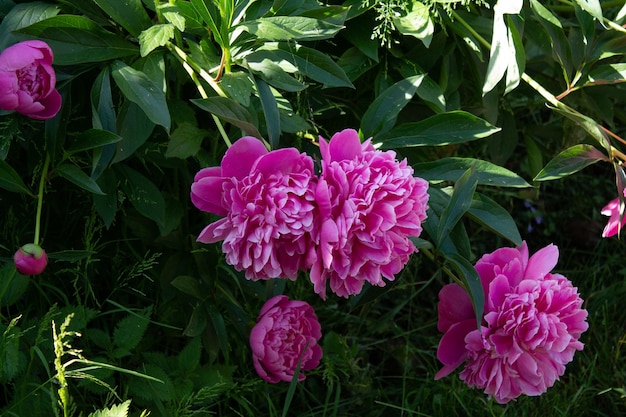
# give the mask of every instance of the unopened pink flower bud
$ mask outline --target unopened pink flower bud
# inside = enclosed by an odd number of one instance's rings
[[[17,269],[22,275],[37,275],[43,272],[47,265],[47,256],[45,251],[40,246],[32,243],[23,246],[16,251],[14,255],[14,262]]]

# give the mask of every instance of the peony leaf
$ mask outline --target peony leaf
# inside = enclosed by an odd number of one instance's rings
[[[281,131],[280,122],[280,118],[276,99],[270,87],[266,82],[259,78],[255,78],[254,81],[257,88],[261,105],[265,119],[266,127],[269,141],[272,149],[276,149],[278,147],[278,143]]]
[[[112,59],[138,54],[138,48],[124,38],[113,33],[105,30],[97,23],[83,16],[65,15],[60,15],[48,18],[18,30],[17,32],[31,36],[47,42],[53,50],[56,65],[73,65],[82,63],[108,61]]]
[[[593,69],[588,75],[589,81],[583,86],[598,85],[626,82],[626,63],[613,63],[599,66]]]
[[[160,229],[163,229],[165,225],[165,202],[162,194],[155,184],[146,177],[138,172],[124,165],[120,165],[120,168],[127,181],[123,182],[123,189],[129,200],[135,209],[144,216],[156,222]]]
[[[174,157],[184,159],[194,156],[200,151],[202,141],[208,133],[207,131],[200,129],[188,122],[183,122],[176,128],[170,137],[165,154],[166,159]]]
[[[270,41],[276,41],[321,40],[331,38],[344,27],[342,23],[336,23],[303,16],[270,16],[250,21],[246,21],[236,26],[235,29],[240,28],[259,38]]]
[[[31,191],[25,184],[17,172],[4,160],[0,159],[0,188],[10,191],[15,192],[26,193],[24,194],[32,195]]]
[[[133,37],[137,37],[143,30],[151,25],[151,21],[143,5],[141,0],[93,0],[102,10],[116,22],[129,32]]]
[[[207,24],[209,30],[213,35],[218,45],[225,46],[226,42],[219,29],[221,22],[220,13],[212,0],[191,0],[191,3],[198,14],[202,19],[205,24]]]
[[[584,10],[591,15],[601,23],[603,23],[603,16],[602,7],[599,0],[575,0],[578,5]]]
[[[169,23],[165,24],[154,25],[143,31],[139,34],[140,54],[143,57],[147,56],[150,52],[159,47],[165,45],[168,41],[174,37],[174,25]]]
[[[484,291],[482,287],[481,279],[473,265],[465,258],[457,254],[446,254],[446,260],[458,274],[464,284],[466,290],[470,296],[476,317],[477,323],[477,328],[480,329],[484,310]]]
[[[100,129],[89,129],[80,133],[66,151],[69,154],[71,154],[83,151],[97,148],[116,143],[122,140],[122,137],[114,133]]]
[[[421,74],[404,79],[394,84],[385,90],[372,102],[363,115],[360,128],[364,137],[369,138],[381,133],[387,133],[395,124],[399,113],[409,102],[413,97],[425,75]]]
[[[127,99],[137,104],[144,112],[153,123],[163,126],[168,132],[171,125],[170,115],[166,100],[165,95],[161,87],[156,85],[146,74],[129,66],[121,61],[117,60],[112,65],[112,69],[111,73],[116,83]]]
[[[432,116],[422,121],[402,124],[388,132],[375,138],[377,142],[382,142],[382,148],[388,148],[430,146],[440,146],[471,141],[487,137],[501,130],[501,129],[478,117],[463,111],[452,111]]]
[[[470,158],[450,157],[441,159],[432,162],[420,163],[413,165],[416,175],[429,181],[435,183],[446,181],[456,181],[472,166],[475,170],[479,185],[485,185],[506,187],[521,188],[532,187],[523,178],[513,172],[502,167],[486,161]]]
[[[454,190],[448,204],[441,213],[435,239],[436,246],[439,246],[443,241],[443,239],[449,235],[451,231],[470,207],[472,202],[473,197],[478,181],[473,168],[469,168],[455,183]]]
[[[0,24],[0,51],[5,49],[12,44],[17,42],[18,40],[12,32],[58,14],[61,10],[61,6],[35,1],[34,2],[18,4],[13,7],[2,20]]]
[[[55,172],[57,173],[62,177],[68,180],[78,186],[94,194],[104,195],[104,193],[94,179],[85,174],[81,169],[76,166],[72,164],[66,163],[68,164],[63,164],[55,168]]]
[[[544,181],[558,179],[562,178],[577,172],[590,165],[600,161],[609,161],[608,157],[591,145],[585,144],[580,144],[571,147],[561,152],[546,165],[537,175],[534,179],[536,181]]]
[[[425,46],[429,47],[431,41],[434,33],[434,25],[433,21],[430,17],[429,7],[418,1],[410,3],[411,10],[405,15],[393,18],[393,22],[397,30],[404,35],[412,36],[422,41]]]
[[[475,193],[470,207],[467,211],[467,215],[475,221],[481,224],[497,234],[507,239],[517,246],[522,245],[522,240],[515,222],[511,214],[500,205],[493,200],[482,194]]]
[[[240,128],[248,135],[259,138],[263,138],[254,124],[252,117],[248,111],[248,110],[232,99],[224,97],[211,97],[204,99],[192,99],[191,101],[200,108],[211,113],[224,120]]]

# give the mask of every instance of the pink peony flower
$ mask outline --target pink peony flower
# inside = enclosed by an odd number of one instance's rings
[[[610,217],[603,231],[602,237],[605,238],[611,237],[618,234],[621,229],[626,223],[626,216],[620,221],[620,198],[616,198],[612,200],[602,209],[601,214]],[[624,191],[625,198],[626,196],[626,188]]]
[[[258,138],[244,137],[235,142],[226,153],[220,167],[205,168],[198,173],[191,188],[191,199],[195,206],[202,210],[226,217],[207,225],[196,240],[205,243],[213,243],[223,240],[222,248],[229,264],[246,273],[246,277],[253,280],[283,277],[295,279],[299,270],[308,270],[315,258],[315,249],[311,234],[314,227],[316,178],[313,169],[313,160],[305,154],[301,154],[294,148],[281,149],[268,152]]]
[[[475,267],[481,278],[485,295],[485,313],[481,328],[477,329],[469,295],[455,283],[444,286],[439,295],[439,314],[438,329],[444,333],[438,348],[437,357],[445,366],[435,375],[436,380],[445,376],[465,362],[459,377],[471,387],[482,389],[500,403],[505,403],[523,394],[531,396],[541,395],[564,373],[566,364],[572,361],[575,351],[584,349],[579,339],[582,333],[587,330],[587,311],[581,308],[583,301],[570,281],[562,275],[549,273],[558,261],[558,248],[551,244],[530,257],[525,241],[519,248],[502,248],[484,256],[476,263]]]
[[[39,275],[44,271],[47,265],[47,256],[45,251],[40,246],[31,243],[23,246],[16,251],[14,255],[14,263],[18,272],[24,275]]]
[[[300,371],[311,370],[318,366],[322,357],[322,349],[317,343],[321,336],[321,328],[313,308],[304,301],[290,300],[285,295],[278,295],[268,300],[261,309],[256,325],[251,329],[250,341],[255,369],[261,378],[271,383],[276,383],[280,381],[290,382],[293,378],[296,367],[300,362]],[[298,381],[305,380],[305,374],[299,372]]]
[[[421,223],[426,219],[428,181],[413,176],[413,170],[405,161],[398,162],[393,151],[382,152],[374,149],[369,140],[361,144],[357,132],[349,128],[335,134],[328,143],[320,136],[320,147],[322,158],[322,171],[316,190],[316,199],[320,214],[318,233],[315,237],[318,244],[318,254],[310,275],[316,293],[325,298],[327,281],[335,294],[344,297],[359,293],[366,281],[375,286],[385,286],[384,278],[392,281],[396,273],[400,272],[416,248],[408,236],[419,236],[422,230]]]
[[[40,120],[53,118],[61,108],[61,96],[55,88],[56,80],[54,69],[52,68],[53,56],[52,50],[45,42],[37,40],[30,40],[15,44],[5,49],[0,55],[0,109],[7,110],[14,110],[31,118]]]

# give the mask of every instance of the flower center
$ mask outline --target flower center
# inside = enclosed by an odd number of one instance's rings
[[[35,101],[40,95],[45,86],[44,85],[46,77],[43,76],[43,68],[36,63],[32,63],[32,64],[16,71],[16,77],[17,75],[20,90],[27,92],[33,99]]]

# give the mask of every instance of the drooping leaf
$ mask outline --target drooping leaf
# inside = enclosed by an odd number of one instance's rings
[[[17,172],[4,160],[0,159],[0,188],[10,191],[28,194],[32,194],[29,188],[25,184]]]
[[[558,102],[556,107],[547,106],[555,111],[573,121],[583,129],[604,148],[607,152],[611,152],[611,145],[606,133],[604,132],[602,128],[596,121],[589,117],[580,113],[577,111],[565,105],[561,102]]]
[[[462,280],[471,299],[477,321],[477,327],[480,328],[482,322],[482,318],[484,310],[484,291],[482,287],[481,279],[473,265],[465,258],[457,254],[446,254],[446,260],[458,274],[460,279]]]
[[[109,132],[116,133],[116,115],[112,97],[110,73],[110,69],[107,65],[101,71],[96,78],[91,88],[90,96],[92,119],[92,126],[96,129],[101,129]],[[109,165],[115,153],[115,145],[111,144],[101,148],[96,148],[93,159],[92,168],[92,179],[93,177],[96,181]]]
[[[489,162],[472,158],[449,157],[440,159],[436,161],[414,164],[415,175],[432,182],[457,181],[469,168],[474,167],[479,185],[484,185],[519,188],[523,188],[532,187],[522,177],[507,169]]]
[[[16,32],[25,34],[47,42],[54,51],[55,65],[72,65],[84,63],[105,61],[137,54],[138,48],[124,38],[104,29],[97,23],[85,17],[76,15],[61,15],[48,18],[21,29]]]
[[[261,79],[255,78],[255,82],[261,103],[261,105],[265,119],[266,126],[268,137],[270,144],[273,149],[277,148],[281,131],[280,122],[280,118],[278,110],[277,101],[271,89],[267,83]]]
[[[112,75],[116,83],[127,99],[137,104],[145,113],[152,122],[163,127],[169,132],[171,122],[170,115],[164,92],[142,72],[137,70],[118,60],[112,63]]]
[[[104,193],[94,179],[90,177],[78,167],[74,165],[69,163],[65,163],[55,168],[55,172],[62,177],[68,180],[81,188],[90,192],[94,194],[98,194],[102,195]]]
[[[118,133],[123,139],[116,144],[114,157],[111,163],[117,163],[128,158],[140,147],[147,141],[154,129],[155,125],[148,117],[144,111],[134,102],[127,102],[121,107],[118,123]]]
[[[544,181],[558,179],[565,177],[581,170],[586,167],[599,161],[609,161],[608,157],[591,145],[585,144],[580,144],[571,147],[561,152],[546,165],[537,175],[534,179],[536,181]]]
[[[345,72],[326,54],[311,48],[289,42],[266,42],[263,46],[246,56],[246,62],[262,62],[265,58],[275,62],[284,62],[289,63],[297,68],[299,73],[322,84],[325,88],[332,87],[353,87]]]
[[[137,37],[143,30],[151,25],[151,21],[143,5],[141,0],[93,0],[100,8],[116,22],[129,32],[132,36]]]
[[[467,211],[467,215],[475,221],[481,224],[497,234],[507,239],[517,246],[522,245],[522,240],[517,227],[515,221],[509,212],[493,200],[484,195],[479,193],[475,193],[470,207]]]
[[[422,121],[402,124],[375,138],[377,142],[381,142],[384,148],[412,147],[421,146],[443,146],[451,144],[468,142],[486,137],[501,130],[483,119],[466,112],[457,110],[432,116]]]
[[[116,178],[114,174],[113,170],[105,170],[97,180],[97,183],[105,194],[103,195],[92,194],[93,201],[97,212],[107,229],[112,225],[117,209],[117,203],[118,199]]]
[[[192,99],[191,101],[200,108],[211,113],[224,120],[240,128],[247,134],[258,138],[262,137],[255,125],[249,112],[235,101],[229,98],[223,97],[210,97],[206,99]]]
[[[412,36],[422,41],[426,47],[429,47],[434,33],[434,23],[430,16],[430,12],[428,6],[420,2],[411,2],[411,10],[407,13],[393,18],[394,25],[398,31],[404,35]]]
[[[268,59],[264,59],[260,62],[249,61],[248,64],[251,70],[256,74],[262,74],[264,80],[268,83],[284,91],[293,92],[300,91],[306,88],[306,85],[297,80],[293,77],[285,70],[284,65],[282,66],[275,62]],[[293,73],[298,69],[293,67]]]
[[[383,134],[389,131],[395,124],[399,113],[409,102],[413,97],[424,77],[423,74],[406,78],[394,84],[381,93],[370,105],[363,115],[360,128],[364,136],[368,138],[379,134]]]

